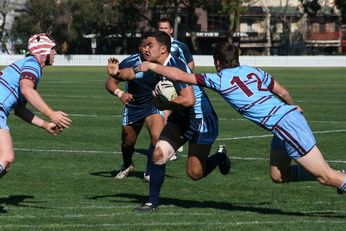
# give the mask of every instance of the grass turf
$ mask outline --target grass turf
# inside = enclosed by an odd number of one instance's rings
[[[344,196],[336,194],[335,189],[321,186],[315,182],[306,182],[277,185],[272,183],[269,176],[268,160],[269,154],[270,134],[256,125],[244,119],[224,102],[219,95],[206,90],[220,119],[220,133],[213,150],[223,143],[229,147],[233,167],[230,175],[222,176],[217,170],[203,180],[195,182],[189,179],[185,173],[187,145],[179,161],[168,162],[165,182],[161,193],[160,208],[156,214],[134,214],[132,209],[146,201],[148,193],[148,185],[141,180],[147,159],[144,154],[149,142],[147,132],[144,127],[137,143],[134,158],[135,170],[126,180],[118,181],[113,178],[114,170],[122,164],[120,149],[121,116],[123,105],[116,98],[104,90],[106,75],[104,67],[49,67],[44,70],[44,75],[39,86],[39,91],[49,104],[55,109],[67,112],[73,120],[73,126],[59,137],[53,137],[11,115],[8,121],[14,142],[16,160],[11,167],[10,173],[0,180],[0,230],[231,230],[343,230],[346,222],[346,202]],[[304,113],[316,137],[320,149],[331,166],[337,169],[345,169],[346,161],[345,155],[346,125],[345,115],[346,109],[346,83],[345,68],[263,68],[268,72],[289,90],[296,103],[304,109]],[[197,71],[215,71],[211,68],[198,68]]]

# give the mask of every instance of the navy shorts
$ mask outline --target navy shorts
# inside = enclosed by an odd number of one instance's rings
[[[218,135],[218,120],[217,116],[214,112],[207,115],[202,118],[189,118],[188,112],[186,116],[176,112],[174,112],[169,116],[167,124],[173,124],[174,127],[179,128],[177,132],[166,128],[164,128],[160,136],[160,140],[165,140],[169,142],[173,147],[179,148],[179,145],[188,141],[195,144],[212,145],[215,141]],[[176,140],[180,138],[180,141]],[[172,132],[175,133],[177,134],[172,134]],[[181,141],[184,140],[184,142]]]
[[[157,109],[155,106],[152,105],[148,107],[143,109],[133,108],[129,107],[125,107],[123,113],[122,125],[124,126],[135,125],[140,125],[144,123],[145,118],[151,115],[156,114],[164,115],[164,112]]]

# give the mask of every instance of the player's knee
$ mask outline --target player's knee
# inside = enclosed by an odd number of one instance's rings
[[[153,160],[154,164],[161,165],[166,164],[166,163],[170,157],[174,154],[174,150],[172,146],[166,141],[159,140],[156,145],[155,148],[153,155]]]
[[[164,155],[163,151],[161,147],[156,147],[153,153],[153,163],[157,165],[162,165],[166,163],[164,156]]]
[[[156,145],[159,139],[159,135],[152,135],[151,138],[151,143],[155,145]]]
[[[10,155],[3,155],[1,162],[6,166],[7,166],[14,162],[14,158],[15,159],[13,154],[8,154]]]
[[[127,142],[123,142],[122,145],[122,149],[134,149],[135,142],[131,142],[125,141]]]
[[[273,183],[284,183],[282,175],[280,172],[271,172],[271,179]]]
[[[192,168],[193,169],[188,169],[187,171],[188,175],[190,178],[191,179],[197,181],[195,180],[199,180],[202,179],[204,175],[202,174],[204,173],[196,169]]]

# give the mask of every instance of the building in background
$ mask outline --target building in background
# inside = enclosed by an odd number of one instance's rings
[[[326,55],[341,53],[344,44],[340,13],[337,9],[332,0],[326,0],[322,1],[312,0],[305,1],[303,5],[299,0],[260,0],[256,1],[252,1],[242,6],[246,9],[240,16],[240,25],[234,36],[239,38],[242,55],[313,55],[317,54]],[[198,22],[200,31],[192,31],[184,30],[184,25],[180,25],[178,36],[184,39],[196,37],[202,53],[207,53],[206,50],[210,50],[210,44],[218,40],[224,40],[227,34],[228,24],[228,15],[216,15],[210,14],[202,9],[196,9],[196,13],[199,17]],[[179,17],[186,17],[182,8]]]
[[[342,26],[341,13],[335,5],[333,0],[249,0],[241,5],[241,11],[236,29],[233,34],[234,38],[239,44],[243,55],[326,55],[339,54],[346,51],[346,26]],[[107,18],[100,30],[93,30],[89,33],[73,34],[76,38],[71,43],[68,36],[62,38],[62,31],[55,33],[57,40],[71,49],[59,49],[62,54],[128,54],[137,52],[139,39],[144,32],[154,30],[159,19],[165,17],[173,19],[175,27],[175,37],[187,44],[194,55],[211,55],[211,45],[216,42],[228,41],[230,32],[230,19],[229,15],[198,6],[196,2],[191,0],[167,1],[167,5],[150,5],[147,0],[134,4],[129,1],[105,0],[101,3],[104,8],[109,7],[114,14],[110,18],[104,17],[97,22]],[[9,47],[13,47],[6,39],[7,33],[12,23],[24,11],[25,3],[30,0],[2,0],[10,3],[5,27],[0,38],[0,48],[4,46],[4,40]],[[73,16],[77,8],[71,8],[69,14],[63,16],[68,28],[81,24],[81,16],[77,14]],[[57,6],[62,5],[66,6],[72,1],[62,0],[55,0]],[[223,0],[209,2],[213,4],[223,2]],[[79,28],[74,28],[76,32],[83,31]],[[79,19],[77,23],[68,20]],[[95,15],[104,15],[94,11]],[[4,18],[0,16],[0,24]],[[97,6],[89,9],[96,10]],[[51,32],[54,34],[54,27]],[[81,0],[77,3],[82,4]]]

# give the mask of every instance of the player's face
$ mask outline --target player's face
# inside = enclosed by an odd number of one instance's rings
[[[143,55],[144,59],[148,61],[157,62],[166,51],[167,49],[165,50],[166,47],[161,45],[154,37],[148,37],[146,40],[146,44],[144,47],[143,51]]]
[[[161,22],[160,24],[159,22],[159,31],[163,31],[167,33],[167,34],[171,36],[173,32],[173,28],[171,28],[169,23],[165,22]]]
[[[144,51],[147,45],[147,41],[146,43],[147,38],[146,38],[144,39],[143,39],[139,47],[139,51],[143,54],[144,54]]]
[[[50,51],[50,53],[49,64],[47,65],[52,65],[53,64],[56,53],[55,47],[54,49],[53,47]]]

